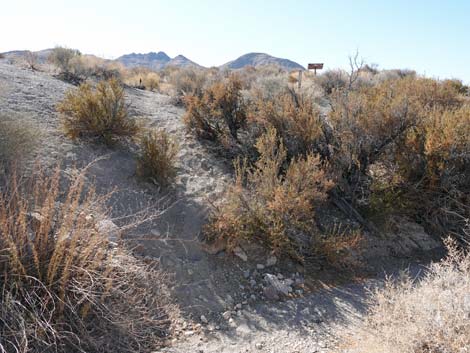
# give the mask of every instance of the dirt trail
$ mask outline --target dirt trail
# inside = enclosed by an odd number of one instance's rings
[[[43,73],[17,68],[0,59],[0,114],[15,114],[33,122],[41,133],[41,140],[37,155],[46,164],[52,165],[60,160],[65,170],[73,165],[84,166],[102,156],[89,170],[89,179],[95,183],[99,193],[114,191],[109,204],[112,208],[111,216],[117,224],[122,224],[124,216],[148,209],[155,211],[166,209],[162,216],[128,233],[125,237],[140,256],[158,259],[163,269],[173,274],[173,294],[183,313],[179,339],[175,346],[162,352],[301,352],[328,352],[336,346],[335,326],[350,325],[363,315],[366,287],[380,282],[371,281],[330,289],[324,289],[316,293],[304,296],[301,289],[296,290],[295,299],[274,303],[266,301],[262,293],[264,277],[268,272],[279,277],[286,268],[284,263],[266,267],[266,257],[251,258],[246,262],[227,254],[211,255],[201,249],[199,240],[201,229],[207,216],[209,203],[221,196],[230,178],[226,165],[212,157],[203,146],[185,131],[182,121],[184,110],[171,105],[169,97],[150,92],[126,88],[126,97],[130,104],[131,114],[151,126],[166,129],[180,144],[177,178],[174,188],[168,191],[160,190],[154,185],[139,181],[135,175],[135,153],[123,148],[110,148],[71,141],[63,136],[55,109],[56,104],[72,86]],[[291,280],[302,282],[301,274]],[[288,268],[286,272],[294,273],[296,268]]]

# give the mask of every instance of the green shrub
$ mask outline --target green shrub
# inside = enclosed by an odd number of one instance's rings
[[[68,136],[73,139],[80,138],[90,138],[108,144],[115,143],[117,139],[134,136],[138,131],[138,127],[135,121],[129,117],[124,95],[124,90],[120,84],[115,78],[108,81],[101,81],[94,90],[88,83],[80,85],[78,89],[74,89],[68,92],[62,102],[57,106],[57,110],[62,114],[62,120],[65,131]]]
[[[164,130],[151,130],[144,133],[139,142],[140,148],[140,154],[138,160],[137,174],[143,177],[149,179],[162,186],[166,186],[170,184],[172,180],[176,175],[175,161],[178,150],[177,145]]]

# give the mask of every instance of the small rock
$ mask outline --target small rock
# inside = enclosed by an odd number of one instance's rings
[[[292,288],[281,281],[275,276],[271,274],[266,274],[264,278],[267,283],[268,283],[268,287],[272,287],[278,294],[279,295],[283,296],[287,296],[292,289]]]
[[[231,316],[231,312],[229,311],[227,311],[223,313],[222,316],[225,320],[230,320]]]
[[[291,279],[286,279],[285,281],[284,279],[284,284],[287,286],[292,286],[293,283],[294,285],[294,281]]]
[[[250,285],[253,287],[257,285],[257,282],[253,279],[250,280]]]
[[[246,262],[248,259],[248,257],[244,250],[240,247],[238,246],[233,249],[233,253],[243,261]]]
[[[235,305],[235,309],[238,310],[242,309],[242,304],[238,303],[239,304]]]
[[[278,279],[282,279],[285,277],[280,273],[278,273],[277,276]]]
[[[207,324],[208,322],[207,318],[203,315],[201,315],[200,319],[202,323]]]
[[[96,223],[95,228],[99,233],[103,235],[108,236],[108,239],[112,242],[117,242],[120,237],[120,228],[113,222],[110,220],[106,219],[100,221]]]
[[[247,270],[243,272],[243,277],[246,279],[250,277],[250,270]]]
[[[257,264],[257,268],[258,270],[262,270],[266,267],[262,264]]]
[[[256,343],[255,345],[256,349],[260,350],[263,349],[264,345],[261,343]]]
[[[277,291],[271,286],[267,287],[265,287],[263,291],[264,296],[269,300],[276,301],[280,299]]]
[[[274,266],[277,262],[277,258],[275,256],[272,256],[268,257],[268,258],[266,262],[266,266],[269,267]]]

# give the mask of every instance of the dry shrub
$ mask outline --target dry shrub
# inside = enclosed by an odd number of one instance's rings
[[[116,79],[111,79],[108,81],[100,81],[95,90],[87,83],[80,85],[78,89],[69,91],[62,102],[58,104],[57,109],[62,115],[62,122],[66,133],[71,139],[82,138],[90,138],[108,144],[114,143],[117,139],[121,138],[134,136],[138,131],[138,127],[135,121],[128,116],[128,111],[124,95],[124,89]]]
[[[470,304],[469,300],[470,286],[470,255],[457,250],[454,243],[448,241],[449,249],[449,256],[441,262],[432,265],[422,279],[416,281],[408,276],[397,282],[388,281],[383,289],[377,290],[372,299],[372,307],[363,327],[359,331],[354,333],[351,351],[365,353],[393,353],[397,352],[410,353],[466,352],[470,346]]]
[[[0,351],[5,352],[90,352],[117,351],[122,352],[149,351],[157,346],[169,332],[171,316],[168,295],[160,272],[145,267],[108,240],[108,234],[100,233],[95,223],[107,216],[102,199],[96,196],[93,187],[85,185],[85,170],[69,172],[70,179],[64,179],[58,167],[51,175],[37,168],[29,179],[25,179],[13,174],[3,180],[0,196],[0,284],[2,291],[0,302]]]
[[[319,168],[319,158],[309,153],[305,158],[295,159],[286,167],[286,150],[281,139],[277,135],[275,129],[269,129],[267,133],[260,137],[256,145],[260,157],[252,167],[248,166],[247,161],[237,161],[235,165],[236,173],[234,185],[228,190],[225,201],[217,210],[214,216],[206,228],[206,234],[212,239],[220,237],[227,239],[229,246],[234,246],[242,240],[255,240],[263,242],[275,252],[301,258],[306,254],[310,254],[315,242],[315,235],[314,208],[326,198],[326,193],[332,185],[327,179],[324,172]]]
[[[138,167],[137,172],[140,176],[151,180],[157,184],[163,186],[168,186],[176,175],[175,161],[178,151],[178,147],[177,145],[164,130],[149,130],[140,139],[140,155],[138,159]]]
[[[198,137],[227,144],[227,140],[238,141],[237,131],[245,124],[246,118],[246,109],[241,92],[242,86],[241,81],[233,74],[227,81],[215,83],[206,90],[200,95],[189,95],[185,100],[187,110],[184,121],[189,130],[193,131]]]
[[[324,93],[328,95],[332,93],[336,90],[340,90],[346,88],[348,83],[347,76],[348,76],[346,72],[341,70],[329,70],[315,78],[316,83],[323,89]]]
[[[123,70],[123,83],[129,86],[147,90],[154,91],[158,90],[160,86],[161,77],[158,73],[147,68],[134,68]]]
[[[320,117],[319,111],[310,97],[296,93],[292,90],[285,90],[269,99],[262,95],[258,95],[258,98],[252,107],[250,113],[250,120],[254,121],[265,129],[274,128],[282,138],[286,146],[289,158],[295,157],[300,155],[304,156],[310,152],[319,153],[324,149],[323,121]]]
[[[168,75],[168,81],[172,86],[175,92],[174,93],[176,97],[184,97],[188,95],[193,95],[198,96],[202,94],[203,89],[207,79],[205,71],[191,68],[180,68],[178,69],[170,68],[171,71]]]
[[[5,167],[20,163],[28,158],[33,153],[40,135],[37,127],[24,117],[19,115],[7,115],[0,114],[0,165]]]
[[[458,94],[450,85],[429,79],[416,79],[411,76],[397,80],[387,81],[372,87],[363,87],[353,91],[336,91],[332,96],[332,109],[329,118],[333,131],[328,142],[333,147],[334,153],[330,159],[341,182],[343,190],[355,201],[358,196],[356,193],[364,187],[363,182],[368,173],[369,167],[374,163],[395,158],[395,150],[402,144],[405,137],[411,130],[422,122],[433,109],[454,109],[462,104]]]
[[[36,53],[29,51],[27,51],[25,55],[25,60],[29,68],[34,71],[38,69],[38,57]]]
[[[59,68],[61,72],[67,73],[71,71],[71,63],[73,59],[81,55],[81,53],[77,50],[59,46],[56,46],[53,50],[48,59],[53,64]]]

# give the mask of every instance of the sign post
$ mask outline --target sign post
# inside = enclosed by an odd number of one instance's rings
[[[314,70],[314,74],[316,77],[317,70],[319,70],[323,69],[323,65],[325,65],[322,63],[312,63],[308,64],[308,70]]]

